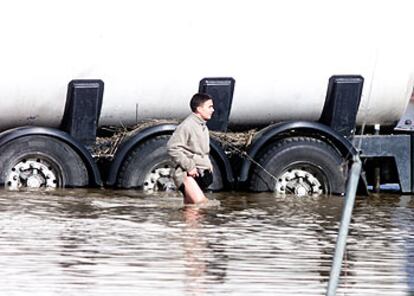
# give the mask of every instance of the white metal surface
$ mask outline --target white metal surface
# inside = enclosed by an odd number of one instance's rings
[[[362,102],[358,118],[359,122],[390,124],[398,120],[406,108],[413,86],[412,6],[410,1],[300,1],[296,0],[280,1],[213,0],[208,2],[195,0],[107,1],[27,1],[18,0],[0,2],[1,51],[0,58],[0,129],[27,124],[58,126],[62,118],[68,82],[73,79],[102,79],[105,83],[104,101],[100,124],[132,124],[145,118],[182,118],[189,112],[188,101],[192,94],[197,91],[199,81],[205,77],[234,77],[236,82],[231,119],[231,125],[253,124],[292,119],[317,120],[322,110],[329,77],[335,74],[362,74],[365,79]]]

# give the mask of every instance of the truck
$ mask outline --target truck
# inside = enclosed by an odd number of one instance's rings
[[[212,95],[216,112],[208,124],[211,131],[211,157],[214,168],[214,181],[210,190],[241,189],[299,195],[342,194],[350,162],[358,154],[364,161],[364,174],[361,179],[361,188],[377,190],[388,184],[395,184],[402,193],[414,193],[413,153],[414,108],[413,43],[410,30],[411,9],[409,1],[365,1],[282,1],[212,0],[207,3],[193,0],[113,1],[32,1],[19,0],[2,2],[0,11],[2,32],[0,99],[0,185],[11,190],[31,188],[83,187],[139,188],[148,191],[173,190],[174,186],[171,177],[174,166],[166,153],[166,143],[177,125],[190,111],[188,101],[196,91]],[[235,145],[230,136],[246,139]]]

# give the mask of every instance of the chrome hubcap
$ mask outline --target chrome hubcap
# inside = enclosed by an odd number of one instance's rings
[[[300,169],[293,169],[285,172],[279,177],[275,185],[275,192],[279,194],[293,194],[300,197],[308,195],[314,195],[312,196],[323,194],[323,187],[320,181],[311,173],[307,171]]]
[[[155,191],[175,191],[176,187],[173,180],[173,169],[169,165],[165,165],[162,167],[158,167],[154,169],[145,177],[143,185],[143,190],[148,192]]]
[[[14,190],[22,188],[55,188],[59,185],[58,174],[56,170],[51,166],[49,162],[44,159],[40,158],[27,158],[22,160],[12,167],[6,176],[6,180],[5,184],[7,189],[11,189]]]

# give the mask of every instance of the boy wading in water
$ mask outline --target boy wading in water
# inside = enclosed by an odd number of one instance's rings
[[[168,153],[174,162],[176,166],[174,174],[174,181],[177,187],[183,194],[185,204],[195,204],[208,201],[203,192],[212,182],[212,164],[209,155],[210,148],[209,133],[206,123],[211,117],[214,111],[212,98],[208,94],[198,93],[191,98],[190,105],[192,112],[176,129],[167,144]]]

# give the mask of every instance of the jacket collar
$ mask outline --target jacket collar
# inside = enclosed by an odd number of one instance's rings
[[[197,115],[193,112],[192,111],[192,116],[196,122],[202,125],[205,125],[207,121],[204,120]]]

